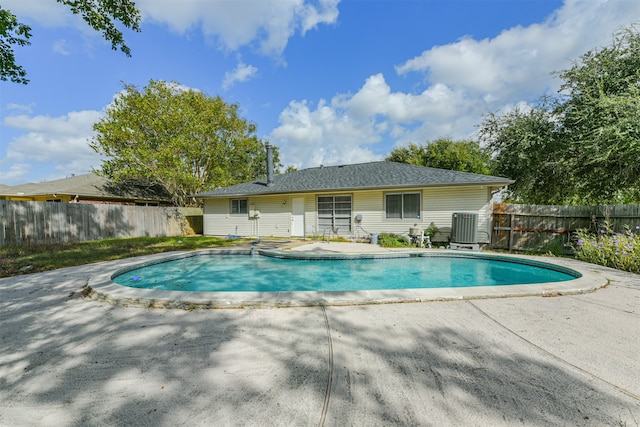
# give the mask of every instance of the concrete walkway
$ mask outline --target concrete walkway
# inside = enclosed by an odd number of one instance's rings
[[[312,307],[185,311],[115,306],[81,297],[89,278],[114,267],[115,263],[104,263],[0,280],[0,426],[147,425],[151,426],[266,425],[492,425],[587,425],[636,426],[640,424],[640,276],[602,268],[611,285],[592,293],[557,297],[532,297],[334,307]]]

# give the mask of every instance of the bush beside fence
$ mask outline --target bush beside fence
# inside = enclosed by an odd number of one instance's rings
[[[118,205],[12,201],[0,200],[0,246],[14,246],[100,240],[112,238],[173,236],[193,234],[200,234],[202,230],[202,215],[199,210],[187,208],[131,206]]]

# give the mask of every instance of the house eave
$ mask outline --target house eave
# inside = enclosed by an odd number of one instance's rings
[[[468,186],[498,188],[505,187],[515,182],[511,180],[503,181],[477,182],[441,183],[434,183],[412,184],[383,186],[349,187],[336,187],[316,189],[289,190],[258,192],[243,192],[208,195],[195,195],[194,197],[198,199],[217,199],[224,198],[247,197],[273,196],[293,194],[307,194],[337,192],[348,192],[371,191],[380,190],[384,191],[396,189],[407,189],[449,187],[461,187]]]

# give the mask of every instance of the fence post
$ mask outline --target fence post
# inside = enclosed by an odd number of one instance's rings
[[[508,249],[508,253],[512,251],[513,243],[514,225],[515,219],[515,214],[512,213],[510,216],[509,229]]]

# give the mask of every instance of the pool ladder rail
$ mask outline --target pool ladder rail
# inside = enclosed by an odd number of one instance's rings
[[[323,230],[323,242],[325,241],[330,244],[330,241],[333,235],[334,238],[339,236],[338,235],[339,227],[331,227]]]

